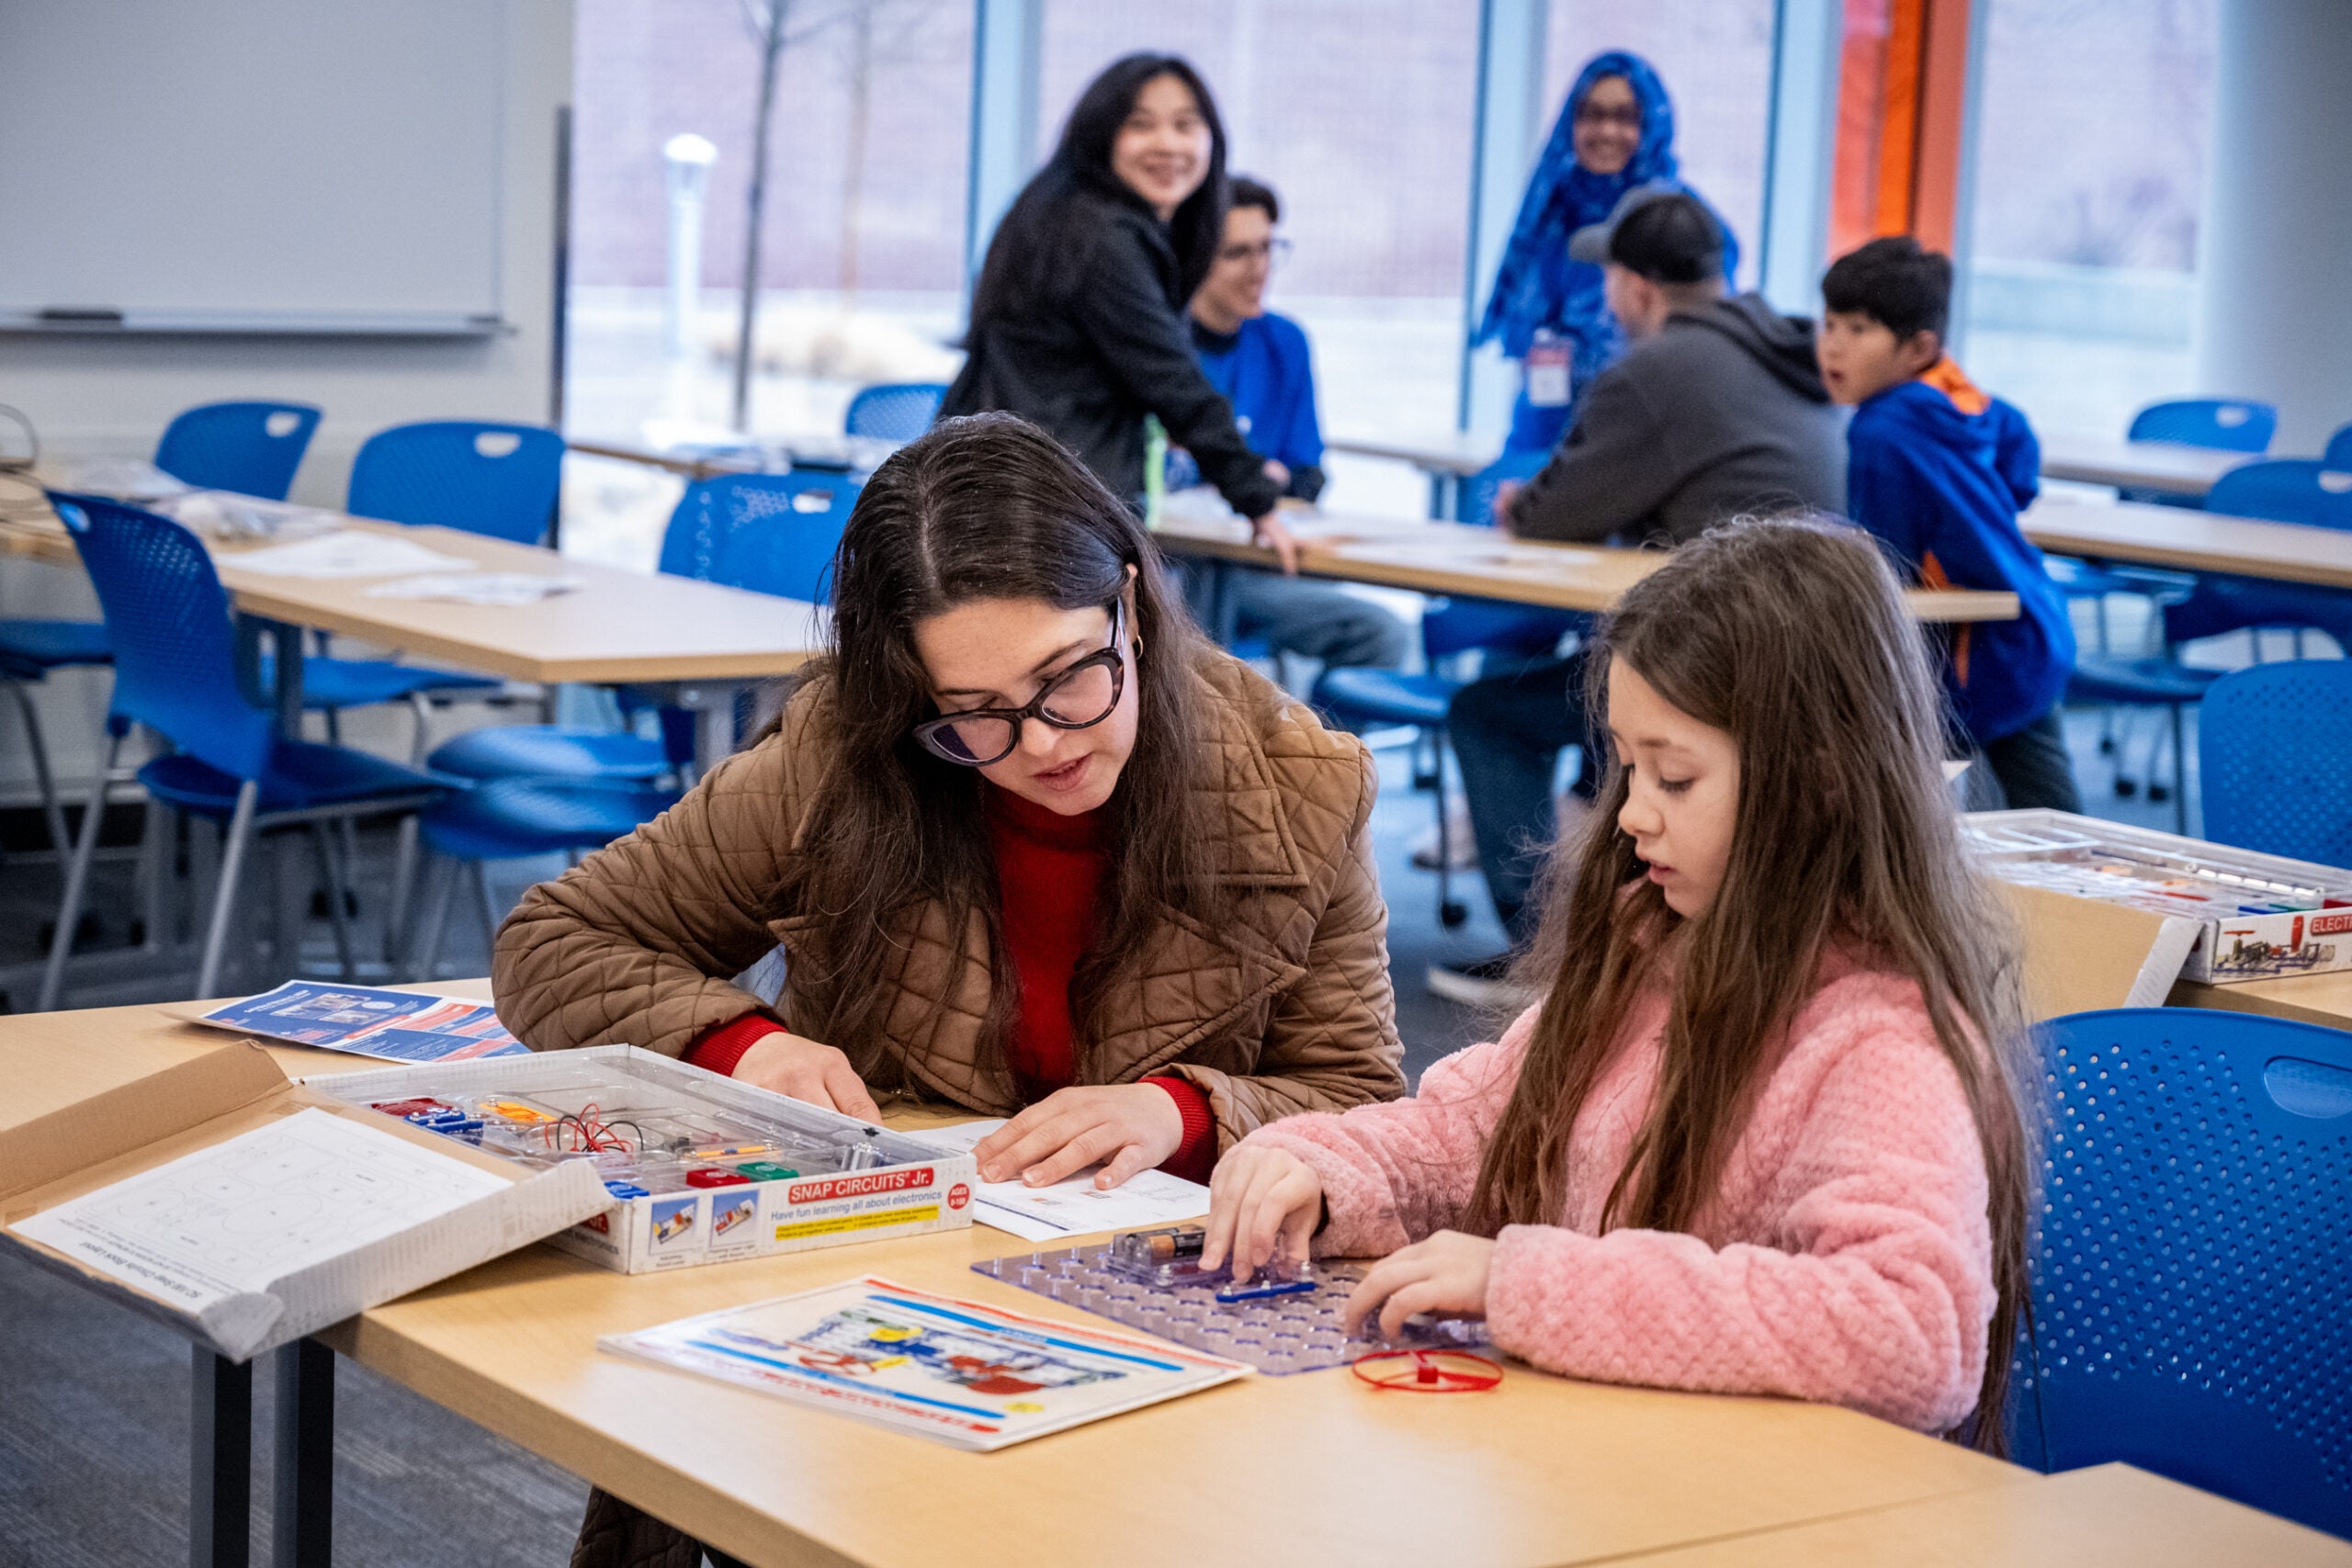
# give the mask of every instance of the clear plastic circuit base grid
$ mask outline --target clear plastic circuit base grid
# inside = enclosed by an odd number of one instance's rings
[[[1282,1375],[1342,1366],[1373,1350],[1390,1348],[1469,1348],[1488,1344],[1483,1321],[1415,1318],[1395,1342],[1380,1337],[1376,1319],[1352,1338],[1343,1330],[1340,1309],[1371,1266],[1371,1260],[1332,1260],[1309,1264],[1281,1264],[1235,1291],[1225,1269],[1204,1271],[1187,1258],[1137,1256],[1136,1239],[1168,1233],[1141,1232],[1114,1237],[1112,1243],[1018,1254],[975,1263],[975,1271],[1076,1306],[1176,1344],[1250,1365],[1264,1374]]]

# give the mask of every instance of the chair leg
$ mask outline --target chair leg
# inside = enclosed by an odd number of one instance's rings
[[[2184,740],[2185,719],[2184,713],[2186,705],[2175,704],[2170,708],[2170,719],[2173,759],[2172,773],[2177,833],[2186,836],[2188,829],[2186,807],[2186,755]]]
[[[430,702],[423,693],[412,692],[407,699],[413,712],[415,723],[411,761],[412,766],[422,767],[428,751],[429,733],[432,711]]]
[[[1452,863],[1452,832],[1445,777],[1446,740],[1442,726],[1429,732],[1433,759],[1432,776],[1438,822],[1438,846],[1439,916],[1442,926],[1448,930],[1459,927],[1467,919],[1467,907],[1453,897],[1451,890]]]
[[[254,818],[257,807],[258,784],[249,779],[242,784],[224,839],[219,880],[198,974],[196,997],[200,999],[211,998],[220,971],[244,856],[254,839]]]
[[[384,958],[391,973],[402,973],[418,871],[418,819],[413,813],[401,817],[397,830],[390,895],[385,916]]]
[[[36,706],[25,683],[15,680],[5,681],[18,707],[53,848],[62,861],[73,848],[52,773]]]
[[[114,781],[123,736],[111,735],[107,750],[68,864],[57,923],[35,1010],[45,1011],[56,1010],[85,892],[88,874],[104,818],[107,794]]]
[[[345,880],[341,873],[336,852],[327,823],[314,820],[310,827],[310,836],[317,870],[327,888],[330,919],[342,978],[348,983],[356,979],[356,971],[345,900]]]
[[[505,914],[496,904],[487,876],[485,861],[471,862],[471,875],[482,917],[486,948],[494,949],[497,934]]]
[[[430,982],[436,978],[443,934],[447,925],[457,885],[464,871],[458,862],[438,856],[425,864],[424,879],[430,886],[430,899],[426,902],[423,926],[418,934],[419,947],[416,963],[410,972],[413,981]]]

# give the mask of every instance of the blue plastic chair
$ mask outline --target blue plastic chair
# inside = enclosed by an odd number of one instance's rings
[[[355,515],[413,525],[437,525],[525,544],[537,544],[546,536],[559,501],[564,442],[556,432],[540,426],[472,422],[430,422],[392,427],[370,437],[358,450],[350,479],[345,508]]]
[[[2331,467],[2325,459],[2287,458],[2248,463],[2223,474],[2206,497],[2206,510],[2213,513],[2292,523],[2340,530],[2352,529],[2352,468]]]
[[[1557,647],[1563,631],[1552,612],[1531,612],[1524,606],[1469,599],[1450,599],[1430,606],[1420,620],[1425,670],[1417,673],[1374,668],[1328,669],[1317,678],[1310,698],[1313,705],[1338,722],[1351,727],[1408,726],[1419,730],[1430,750],[1430,766],[1417,772],[1414,784],[1433,790],[1438,825],[1439,914],[1444,927],[1456,928],[1467,919],[1467,907],[1451,895],[1452,829],[1445,778],[1446,721],[1451,700],[1465,682],[1442,672],[1445,662],[1475,649],[1490,658],[1530,660],[1546,657]]]
[[[860,487],[842,474],[800,472],[789,474],[722,476],[692,483],[673,513],[659,561],[661,571],[812,603],[831,603],[831,564]],[[681,768],[691,755],[691,715],[663,711],[664,739],[657,741],[630,733],[527,725],[488,727],[459,735],[432,752],[427,764],[435,771],[476,779],[523,778],[611,783],[648,781]]]
[[[151,513],[99,498],[52,492],[51,500],[74,537],[101,604],[117,656],[107,753],[74,846],[39,1007],[55,1007],[109,790],[125,780],[116,769],[122,742],[135,723],[158,732],[176,749],[136,770],[150,801],[224,822],[222,860],[194,994],[213,996],[244,857],[255,836],[282,829],[307,828],[327,886],[339,953],[347,977],[353,963],[343,894],[346,882],[324,824],[368,815],[413,812],[443,793],[440,780],[358,750],[305,743],[277,733],[274,714],[245,700],[236,674],[229,599],[201,543],[183,526]]]
[[[2352,1034],[2267,1016],[2170,1008],[2083,1013],[2053,1021],[2040,1031],[2047,1136],[2033,1292],[2031,1376],[2012,1409],[2018,1458],[2048,1471],[2122,1461],[2343,1537],[2352,1533]]]
[[[889,383],[865,387],[853,397],[844,415],[844,430],[847,436],[903,443],[913,441],[929,429],[948,388],[943,383]]]
[[[227,491],[273,500],[284,500],[322,416],[319,408],[306,404],[264,401],[232,401],[201,405],[180,413],[166,427],[154,456],[155,466],[189,485],[201,489]]]
[[[687,487],[667,526],[658,566],[662,571],[815,604],[831,604],[831,567],[860,487],[846,475],[807,471],[777,475],[729,475],[700,480]]]
[[[470,878],[481,914],[486,940],[493,941],[503,916],[492,897],[485,870],[488,862],[557,852],[574,854],[604,846],[667,809],[680,798],[675,791],[630,786],[512,778],[483,783],[447,796],[424,814],[420,824],[423,841],[437,857],[437,879],[424,918],[423,947],[411,973],[418,980],[434,979],[456,889],[461,877]]]
[[[2195,399],[2161,401],[2143,407],[2134,416],[2126,434],[2131,441],[2166,441],[2222,450],[2259,454],[2267,452],[2277,429],[2278,414],[2274,405],[2256,400],[2231,399]]]
[[[2352,423],[2346,423],[2333,434],[2324,451],[2322,460],[2332,470],[2352,470]]]
[[[2335,866],[2352,865],[2352,660],[2286,661],[2258,665],[2223,676],[2206,694],[2200,717],[2199,751],[2204,802],[2203,832],[2207,839],[2259,852]]]

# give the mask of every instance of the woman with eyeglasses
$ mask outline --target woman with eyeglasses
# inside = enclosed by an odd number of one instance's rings
[[[869,1120],[878,1094],[933,1099],[1012,1120],[978,1147],[983,1179],[1051,1183],[1098,1163],[1105,1189],[1155,1166],[1204,1180],[1218,1150],[1275,1117],[1396,1098],[1403,1090],[1377,883],[1366,828],[1376,783],[1366,751],[1200,636],[1165,584],[1156,550],[1129,508],[1049,436],[1015,416],[947,420],[885,462],[862,491],[837,553],[831,640],[765,739],[711,771],[677,807],[526,895],[496,942],[495,990],[502,1019],[537,1050],[628,1042]],[[729,980],[781,944],[786,980],[774,1010]]]
[[[1225,136],[1213,97],[1193,65],[1178,56],[1136,53],[1111,63],[1080,96],[1051,161],[1029,182],[998,226],[975,288],[966,338],[967,362],[942,401],[943,418],[992,410],[1016,412],[1044,427],[1082,459],[1114,492],[1137,505],[1145,489],[1146,415],[1158,416],[1170,444],[1189,450],[1204,476],[1295,572],[1296,545],[1274,510],[1283,491],[1238,428],[1230,404],[1206,378],[1194,357],[1184,313],[1220,246],[1227,198]]]
[[[1679,178],[1671,99],[1653,67],[1642,56],[1609,50],[1589,60],[1573,84],[1529,183],[1473,345],[1498,339],[1506,357],[1522,362],[1522,381],[1505,452],[1546,455],[1560,442],[1581,389],[1623,354],[1624,339],[1603,297],[1601,267],[1567,257],[1567,239],[1577,229],[1606,220],[1625,193],[1638,186],[1660,183],[1698,195]],[[1720,216],[1727,282],[1736,271],[1739,253],[1735,236]]]

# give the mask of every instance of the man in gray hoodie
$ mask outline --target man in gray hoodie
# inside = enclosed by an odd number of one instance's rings
[[[1603,265],[1607,299],[1633,344],[1624,358],[1591,381],[1562,445],[1525,487],[1505,487],[1497,498],[1496,523],[1518,536],[1548,541],[1675,546],[1735,515],[1809,508],[1842,512],[1847,465],[1844,417],[1818,377],[1811,321],[1780,315],[1758,295],[1724,296],[1721,229],[1702,202],[1672,187],[1646,186],[1629,192],[1605,223],[1578,231],[1570,241],[1570,257]],[[1532,936],[1538,912],[1526,908],[1529,889],[1559,830],[1551,784],[1562,748],[1588,741],[1580,655],[1492,675],[1463,688],[1449,706],[1448,733],[1460,765],[1481,866],[1514,949]],[[1506,1001],[1508,954],[1430,967],[1427,982],[1435,993],[1482,1005]],[[1572,795],[1589,802],[1599,775],[1589,752]]]

